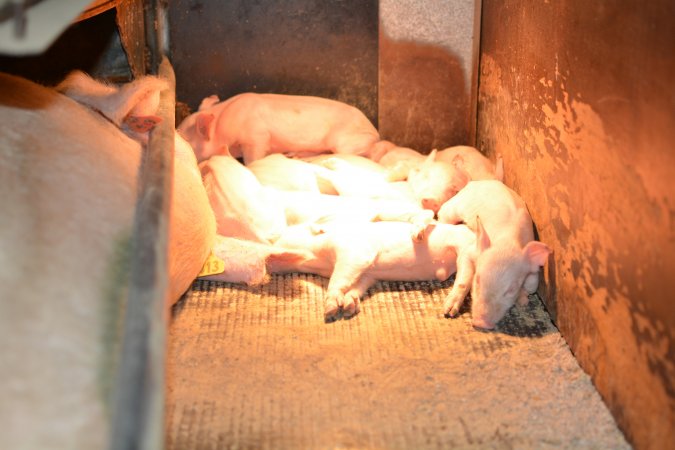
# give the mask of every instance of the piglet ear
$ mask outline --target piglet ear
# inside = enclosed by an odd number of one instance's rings
[[[203,99],[199,106],[198,111],[199,111],[210,108],[211,107],[220,101],[219,97],[216,95],[211,95]]]
[[[144,116],[134,116],[128,115],[124,120],[124,124],[132,131],[139,133],[146,133],[152,130],[155,126],[161,122],[161,117],[152,115]]]
[[[114,86],[93,78],[81,71],[73,71],[56,87],[58,91],[71,98],[100,112],[118,126],[122,126],[124,119],[128,116],[147,116],[154,115],[158,109],[160,91],[167,89],[169,85],[167,81],[153,76],[146,76],[120,86]]]
[[[476,216],[476,231],[477,241],[476,239],[478,253],[481,253],[489,248],[491,244],[490,239],[488,235],[483,226],[479,216]]]
[[[211,133],[210,128],[211,124],[215,118],[214,114],[208,113],[199,113],[196,119],[196,127],[199,134],[205,141],[209,141]]]
[[[433,149],[426,158],[423,163],[423,166],[427,167],[431,165],[435,160],[437,152],[437,149]]]
[[[121,119],[128,116],[148,116],[155,115],[159,106],[161,91],[168,88],[168,82],[157,77],[151,76],[144,76],[127,84],[122,85],[115,96],[110,99],[110,106],[115,105],[115,116],[119,115]],[[118,119],[111,117],[112,120],[119,125],[120,123]]]
[[[539,267],[544,265],[552,251],[547,245],[541,242],[537,241],[530,241],[523,249],[523,253],[526,259],[531,266],[531,271],[537,271]]]

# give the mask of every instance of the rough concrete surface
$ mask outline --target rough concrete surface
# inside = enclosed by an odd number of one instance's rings
[[[169,333],[166,410],[167,420],[166,449],[277,448],[332,448],[389,449],[461,448],[614,449],[630,448],[586,375],[579,366],[536,296],[527,307],[513,309],[492,333],[473,330],[467,305],[459,319],[445,319],[441,313],[443,298],[450,290],[451,282],[382,282],[370,290],[357,317],[328,324],[323,321],[323,299],[328,280],[312,274],[274,275],[268,284],[256,287],[199,280],[174,308]]]

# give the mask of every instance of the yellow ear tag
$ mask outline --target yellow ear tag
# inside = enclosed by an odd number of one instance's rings
[[[212,253],[210,253],[205,262],[201,270],[198,275],[198,277],[201,277],[223,273],[225,269],[225,262],[221,259]]]

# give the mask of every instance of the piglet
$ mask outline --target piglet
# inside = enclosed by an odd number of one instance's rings
[[[453,165],[458,169],[466,173],[471,181],[494,179],[503,182],[503,159],[499,154],[497,157],[497,162],[494,164],[477,149],[470,146],[452,146],[439,151],[436,156],[436,161],[440,161],[449,163]]]
[[[160,119],[155,113],[159,105],[159,94],[161,90],[167,88],[167,82],[157,77],[149,76],[139,78],[131,82],[120,85],[115,85],[94,79],[82,71],[75,70],[69,73],[55,88],[59,92],[99,112],[132,137],[147,142],[147,134],[157,123]]]
[[[336,195],[338,194],[331,180],[333,174],[329,169],[300,159],[293,159],[279,153],[275,153],[253,161],[246,166],[255,176],[263,186],[284,190],[309,192]]]
[[[464,223],[477,232],[477,250],[475,266],[475,274],[472,286],[472,322],[475,327],[492,330],[515,303],[527,304],[529,294],[535,293],[538,286],[539,267],[544,265],[552,251],[546,244],[534,240],[533,223],[524,201],[518,194],[497,180],[470,181],[459,193],[443,205],[438,214],[438,221],[451,224]],[[457,316],[462,300],[455,302],[450,302],[445,305],[446,315]]]
[[[242,93],[220,103],[215,95],[203,100],[199,110],[186,118],[178,127],[179,131],[193,147],[199,162],[207,159],[227,146],[235,158],[242,157],[246,165],[271,153],[286,153],[298,156],[322,153],[341,153],[369,155],[393,144],[380,140],[379,133],[365,115],[357,108],[335,100],[310,96],[271,94]]]
[[[410,148],[400,147],[391,147],[372,159],[388,169],[392,181],[402,181],[407,180],[409,173],[412,168],[417,167],[425,161],[426,157],[419,152]]]
[[[330,224],[318,231],[314,228],[305,224],[288,228],[275,245],[309,251],[313,257],[295,262],[292,270],[313,273],[330,278],[325,299],[325,321],[335,321],[341,313],[343,317],[351,317],[359,312],[361,298],[371,286],[380,280],[416,281],[423,280],[444,280],[457,271],[456,281],[447,301],[460,303],[467,294],[473,272],[472,255],[475,250],[475,235],[465,225],[430,224],[422,241],[410,240],[413,225],[405,222],[363,222]]]
[[[296,265],[313,257],[310,252],[300,249],[292,249],[235,238],[217,235],[211,255],[205,266],[211,265],[211,268],[206,267],[205,272],[198,277],[202,279],[235,283],[241,283],[253,286],[263,284],[269,281],[270,274],[292,270]]]
[[[437,213],[442,204],[454,196],[466,185],[469,180],[468,175],[453,164],[443,161],[436,161],[437,150],[433,150],[421,164],[410,169],[407,180],[415,196],[424,208],[429,209]]]
[[[261,243],[270,244],[276,240],[286,225],[285,211],[280,205],[269,198],[268,192],[260,183],[252,172],[229,154],[226,147],[218,154],[200,164],[204,185],[212,208],[216,217],[217,233],[224,236],[241,238]]]
[[[372,159],[385,167],[391,167],[402,161],[413,165],[417,165],[421,163],[425,160],[425,156],[413,149],[404,147],[390,147]]]
[[[170,302],[175,302],[188,287],[195,276],[215,236],[215,221],[207,199],[194,153],[190,145],[174,132],[174,179],[171,204],[169,247]],[[83,72],[75,70],[69,73],[54,89],[86,107],[82,109],[91,114],[93,110],[99,113],[93,115],[105,119],[125,135],[133,139],[132,144],[116,144],[113,148],[118,152],[129,152],[121,156],[129,162],[137,160],[140,148],[136,143],[147,144],[150,132],[160,119],[156,114],[160,99],[160,91],[168,88],[168,83],[163,79],[153,76],[144,76],[127,83],[116,85],[95,79]],[[98,152],[100,160],[105,157],[105,151],[109,151],[105,137],[95,135],[103,132],[99,126],[87,130],[83,129],[73,135],[65,134],[65,138],[84,140],[89,139],[102,149]],[[82,112],[72,115],[71,121],[78,126]],[[135,181],[123,180],[118,174],[118,181],[134,185]],[[107,169],[103,164],[93,172]]]
[[[336,154],[325,154],[305,159],[314,165],[324,168],[327,172],[322,172],[322,176],[330,180],[330,184],[335,190],[337,194],[344,196],[354,196],[372,198],[410,200],[414,197],[409,195],[393,182],[397,179],[397,174],[391,172],[386,168],[367,158],[358,155]]]
[[[314,224],[318,226],[328,223],[342,223],[346,225],[377,221],[399,221],[411,224],[409,239],[421,240],[428,225],[433,222],[434,215],[432,211],[424,209],[412,202],[388,199],[381,199],[353,196],[339,196],[296,191],[283,191],[269,189],[267,194],[272,203],[284,209],[287,225],[308,224]]]

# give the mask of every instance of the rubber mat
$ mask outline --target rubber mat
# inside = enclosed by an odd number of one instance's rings
[[[269,283],[257,287],[197,280],[181,301],[174,306],[169,332],[166,405],[167,449],[370,449],[525,448],[630,449],[589,379],[579,366],[536,296],[531,297],[528,307],[513,307],[495,331],[480,332],[471,327],[468,303],[458,319],[445,319],[441,311],[452,282],[382,282],[373,286],[362,303],[360,313],[352,319],[323,323],[323,299],[328,279],[306,274],[273,275]]]

